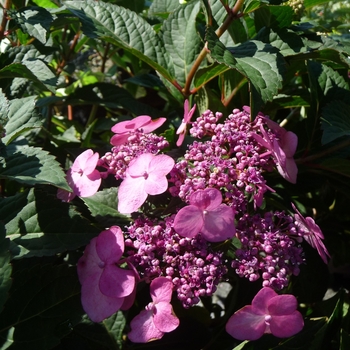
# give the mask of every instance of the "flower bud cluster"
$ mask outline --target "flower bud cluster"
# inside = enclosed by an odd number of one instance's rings
[[[172,194],[179,197],[187,203],[190,195],[197,190],[209,187],[216,188],[223,191],[225,201],[235,208],[236,212],[244,212],[249,201],[253,198],[256,206],[260,206],[265,192],[269,189],[263,176],[264,171],[272,171],[275,165],[271,155],[256,139],[253,135],[260,132],[260,125],[265,123],[265,119],[258,116],[254,122],[250,122],[250,114],[248,110],[241,111],[237,109],[221,124],[215,124],[222,114],[218,113],[214,114],[210,111],[205,112],[193,125],[191,131],[192,136],[200,137],[211,136],[210,140],[203,142],[194,141],[188,148],[182,160],[178,161],[170,175],[170,181],[175,185],[171,190]],[[270,137],[274,137],[273,132]]]
[[[218,284],[227,272],[227,268],[223,261],[222,252],[215,252],[212,248],[210,244],[199,235],[192,238],[180,237],[173,229],[174,216],[159,221],[142,218],[136,219],[134,223],[127,228],[127,237],[125,241],[126,249],[128,260],[136,269],[141,277],[148,282],[159,276],[164,276],[172,281],[178,298],[182,302],[183,307],[188,308],[198,303],[201,296],[211,296],[216,290]]]
[[[160,151],[169,146],[169,144],[164,137],[151,133],[145,133],[141,130],[138,129],[132,132],[131,132],[126,142],[121,145],[115,146],[101,158],[98,163],[98,166],[107,169],[106,176],[110,174],[114,175],[116,179],[124,179],[126,170],[130,162],[135,158],[142,154],[147,153],[157,154]]]
[[[239,220],[236,227],[236,234],[242,245],[236,252],[236,256],[231,265],[239,276],[247,278],[251,281],[255,281],[262,277],[264,287],[270,287],[276,290],[280,290],[287,286],[291,275],[297,276],[300,271],[299,266],[304,262],[303,251],[299,243],[302,239],[298,238],[298,228],[295,224],[292,217],[282,212],[277,212],[273,213],[267,212],[262,218],[260,214],[252,216],[245,214]]]

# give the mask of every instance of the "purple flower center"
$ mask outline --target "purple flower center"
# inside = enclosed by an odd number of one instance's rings
[[[105,262],[101,261],[97,263],[99,264],[98,265],[101,269],[105,267]]]
[[[271,315],[266,315],[265,318],[265,323],[268,325],[270,325],[271,317],[272,319]]]

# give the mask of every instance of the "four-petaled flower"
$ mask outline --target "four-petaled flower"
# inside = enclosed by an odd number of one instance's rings
[[[327,264],[327,256],[330,257],[330,255],[322,240],[325,238],[320,228],[311,217],[304,218],[301,214],[292,202],[292,206],[296,214],[294,214],[295,224],[300,228],[302,237],[315,249],[317,249],[318,254],[320,255],[323,261]]]
[[[100,322],[113,314],[127,304],[131,306],[129,298],[133,295],[136,280],[135,273],[131,270],[123,269],[117,266],[124,250],[124,238],[121,229],[117,226],[113,226],[107,230],[101,232],[98,237],[93,238],[86,248],[83,256],[78,260],[77,268],[79,280],[82,286],[81,293],[81,300],[83,308],[92,321],[96,322]]]
[[[168,187],[168,181],[166,176],[173,168],[175,163],[173,159],[166,155],[156,155],[149,153],[143,153],[132,161],[131,161],[126,171],[126,175],[119,188],[118,195],[118,211],[125,214],[135,212],[145,201],[148,195],[155,195],[160,194],[166,191]]]
[[[200,232],[203,238],[210,242],[217,242],[232,238],[235,233],[234,216],[234,212],[232,208],[222,203],[222,196],[220,191],[214,188],[208,188],[204,190],[198,190],[190,195],[189,200],[190,204],[181,209],[177,214],[174,221],[174,228],[177,233],[184,237],[193,238]]]
[[[69,192],[64,190],[58,190],[57,197],[62,200],[68,202],[72,200],[76,196],[85,197],[89,197],[95,194],[98,190],[100,186],[101,182],[101,177],[100,172],[96,169],[97,163],[99,159],[99,154],[96,152],[95,154],[90,148],[79,155],[75,160],[71,168],[67,171],[66,178],[69,185],[72,188],[73,192]]]
[[[149,133],[153,131],[162,125],[166,120],[166,118],[160,118],[152,120],[150,116],[142,115],[128,121],[119,122],[111,128],[112,133],[113,131],[117,135],[113,135],[110,141],[111,145],[118,146],[124,144],[128,139],[131,132],[138,130],[142,130],[143,133]]]
[[[177,140],[176,144],[179,148],[183,142],[186,134],[187,128],[187,124],[189,124],[194,113],[196,108],[196,103],[189,111],[189,101],[186,99],[184,103],[184,116],[182,122],[176,132],[179,136],[178,140]]]
[[[286,338],[292,336],[301,331],[304,325],[303,317],[297,309],[297,301],[295,297],[289,294],[279,295],[272,289],[268,287],[263,287],[252,300],[252,305],[246,305],[231,316],[226,325],[226,331],[233,337],[239,340],[255,340],[259,338],[265,333],[270,333],[279,338]]]
[[[165,277],[158,277],[151,282],[150,287],[150,291],[152,302],[147,305],[145,310],[141,311],[130,323],[131,329],[127,337],[133,342],[138,343],[144,343],[162,338],[164,334],[172,331],[177,328],[179,324],[179,320],[173,312],[172,305],[170,304],[173,288],[173,283]]]
[[[295,184],[297,179],[298,168],[293,157],[296,151],[298,140],[297,135],[290,131],[288,131],[281,127],[276,123],[265,117],[261,117],[266,121],[266,123],[276,136],[276,137],[271,140],[266,130],[261,125],[260,129],[263,137],[257,134],[252,134],[253,137],[263,146],[268,149],[275,158],[276,164],[277,169],[281,176],[291,183]]]

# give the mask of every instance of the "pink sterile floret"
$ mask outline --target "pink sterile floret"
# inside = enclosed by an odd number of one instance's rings
[[[233,237],[235,233],[234,216],[234,212],[232,208],[222,203],[222,196],[220,191],[214,188],[208,188],[204,190],[198,190],[190,195],[189,199],[190,205],[186,206],[179,211],[176,216],[174,222],[174,228],[177,233],[184,237],[193,238],[200,232],[203,238],[210,242],[224,241]]]
[[[196,103],[189,111],[189,101],[186,99],[184,103],[184,116],[181,124],[175,133],[179,135],[178,141],[177,139],[176,145],[179,147],[183,143],[187,130],[187,125],[189,124],[194,113],[196,108]]]
[[[289,294],[279,295],[271,288],[265,287],[258,292],[254,298],[251,305],[246,305],[231,316],[226,325],[226,331],[233,337],[239,340],[255,340],[259,338],[265,333],[270,333],[275,336],[281,338],[286,338],[292,336],[301,331],[304,325],[303,317],[297,310],[297,301],[295,297]]]
[[[152,302],[147,305],[145,309],[132,320],[130,324],[131,330],[128,335],[129,339],[133,342],[138,343],[144,343],[162,338],[163,335],[176,329],[179,324],[179,320],[173,312],[172,305],[170,304],[173,287],[173,283],[165,277],[158,277],[151,282],[150,287],[150,291]]]
[[[153,131],[162,125],[166,120],[166,118],[160,118],[152,120],[150,116],[142,115],[128,121],[119,122],[111,128],[112,133],[113,132],[117,134],[113,136],[110,141],[112,145],[116,146],[124,144],[128,139],[131,132],[135,132],[137,130],[142,130],[143,133],[149,133]]]
[[[160,194],[166,191],[168,187],[168,182],[166,176],[173,168],[175,163],[173,159],[166,155],[156,155],[149,153],[144,153],[139,156],[130,162],[125,174],[125,178],[121,184],[118,191],[118,211],[125,214],[135,212],[145,201],[148,195],[155,195]]]
[[[288,131],[281,127],[276,123],[265,117],[260,117],[265,121],[268,126],[275,134],[275,138],[271,139],[266,131],[262,125],[260,129],[263,136],[255,134],[252,135],[260,144],[268,149],[274,156],[276,163],[277,169],[283,178],[292,183],[295,184],[297,179],[297,175],[298,171],[297,166],[293,157],[296,151],[298,140],[297,135],[290,131]]]
[[[317,249],[318,254],[320,255],[323,261],[327,264],[327,256],[330,257],[330,255],[322,240],[325,238],[320,228],[311,217],[304,218],[301,214],[292,202],[292,206],[296,213],[295,215],[294,213],[295,225],[300,229],[300,233],[305,240],[315,249]]]
[[[124,302],[131,306],[129,298],[134,294],[136,277],[133,271],[120,268],[117,265],[124,251],[124,238],[121,229],[117,226],[113,226],[107,230],[101,232],[98,237],[93,238],[86,248],[83,256],[78,260],[77,269],[79,280],[82,286],[81,293],[81,299],[83,308],[92,321],[99,322],[110,316],[123,307]]]
[[[58,190],[57,197],[62,200],[69,202],[76,196],[85,197],[89,197],[95,194],[98,190],[101,183],[101,177],[100,172],[96,169],[97,163],[99,159],[99,154],[96,152],[95,154],[90,148],[79,155],[75,160],[71,168],[67,171],[66,178],[69,185],[72,188],[73,192],[69,192],[64,190]]]

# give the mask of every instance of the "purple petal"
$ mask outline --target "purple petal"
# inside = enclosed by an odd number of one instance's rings
[[[304,325],[303,318],[299,311],[294,311],[292,314],[283,316],[273,316],[270,321],[270,329],[272,334],[277,337],[282,338],[287,338],[292,336],[296,334],[301,331]]]
[[[173,284],[170,280],[165,277],[158,277],[153,280],[150,285],[150,292],[152,299],[154,303],[165,302],[170,303],[172,295],[173,289]]]
[[[98,190],[100,186],[101,182],[101,176],[99,172],[95,170],[87,176],[85,173],[81,174],[76,172],[72,172],[68,171],[67,174],[67,181],[73,190],[76,195],[82,197],[89,197],[95,194]]]
[[[110,142],[113,146],[117,146],[125,144],[127,142],[130,135],[127,133],[123,134],[117,134],[112,136],[110,140]]]
[[[105,295],[111,297],[117,298],[121,298],[125,297],[129,295],[133,292],[135,285],[135,276],[133,271],[129,270],[122,269],[114,265],[106,265],[103,269],[99,282],[100,291]]]
[[[149,165],[155,156],[156,157],[154,154],[149,153],[145,153],[140,155],[136,158],[131,161],[126,171],[127,175],[131,176],[132,177],[138,177],[142,176],[142,177],[146,174],[144,173],[149,173]]]
[[[226,331],[233,337],[239,340],[255,340],[260,338],[264,333],[266,328],[265,319],[265,315],[258,315],[253,312],[253,306],[247,305],[232,315],[228,321],[226,325]]]
[[[179,321],[179,320],[173,312],[172,305],[168,302],[160,302],[155,305],[154,310],[153,321],[156,328],[162,332],[166,333],[172,331],[178,327],[180,322]]]
[[[57,198],[63,201],[64,202],[69,202],[75,198],[76,196],[77,195],[73,192],[70,192],[62,189],[58,189],[57,194]]]
[[[119,310],[123,302],[123,298],[112,298],[102,294],[99,288],[98,281],[98,274],[90,276],[88,279],[86,279],[82,285],[81,294],[81,300],[83,308],[89,317],[93,322],[100,322],[112,315]]]
[[[278,295],[272,298],[268,301],[268,314],[272,316],[276,316],[287,315],[292,314],[297,308],[297,301],[294,295],[286,294],[284,295]]]
[[[116,226],[112,226],[107,230],[101,232],[97,238],[96,245],[96,250],[98,255],[103,262],[110,264],[118,262],[122,255],[124,251],[124,237],[120,227]]]
[[[178,139],[176,143],[177,147],[180,147],[182,144],[185,138],[185,130],[182,130],[180,129],[182,125],[184,125],[184,129],[186,126],[186,124],[181,124],[178,130],[177,129],[177,134],[179,134],[179,135]]]
[[[100,259],[97,253],[96,248],[96,244],[97,236],[90,241],[90,242],[85,248],[83,256],[78,260],[77,267],[77,271],[79,280],[82,285],[85,280],[89,278],[97,273],[99,277],[102,273],[102,269],[99,267]]]
[[[164,176],[168,174],[173,168],[175,163],[173,158],[169,156],[163,154],[159,154],[161,155],[154,156],[151,160],[149,164],[149,169],[148,167],[149,174],[159,174],[159,176]]]
[[[293,157],[296,151],[298,142],[298,138],[297,135],[290,131],[287,131],[284,135],[281,141],[282,143],[282,147],[287,157],[289,158]]]
[[[218,207],[222,202],[222,196],[220,191],[214,188],[208,188],[204,190],[198,190],[190,195],[189,201],[191,205],[194,205],[203,210],[212,210]]]
[[[120,122],[115,125],[111,128],[111,131],[118,134],[125,133],[136,130],[137,129],[150,122],[151,121],[151,117],[146,115],[141,115],[131,120]]]
[[[77,172],[84,171],[90,162],[90,158],[94,155],[94,153],[91,149],[87,149],[87,150],[80,154],[75,160],[72,166],[71,167],[72,171],[73,171]],[[96,167],[97,161],[96,162],[92,170]],[[97,155],[97,159],[98,161],[98,153]]]
[[[218,208],[210,211],[208,210],[204,215],[204,224],[201,230],[203,237],[210,242],[218,242],[230,239],[235,235],[234,213],[232,208],[222,203]]]
[[[296,213],[294,214],[295,222],[300,228],[300,229],[304,231],[303,237],[313,248],[317,250],[323,261],[327,264],[327,256],[330,257],[330,255],[322,240],[324,237],[322,232],[320,228],[311,217],[304,218],[301,214],[292,202],[292,206]]]
[[[166,118],[157,118],[159,119],[152,120],[150,121],[146,124],[142,126],[142,129],[144,133],[149,133],[155,130],[161,126],[166,120]]]
[[[94,172],[96,172],[95,168],[96,168],[99,158],[99,154],[96,152],[87,159],[85,165],[82,169],[85,175],[88,175]]]
[[[262,315],[267,315],[268,313],[268,308],[269,300],[274,297],[278,296],[278,295],[274,290],[269,287],[264,287],[259,291],[253,299],[252,302],[252,307],[254,311],[254,313]]]
[[[145,180],[143,177],[136,178],[126,177],[122,182],[119,187],[118,194],[118,210],[120,213],[127,214],[137,211],[145,201],[148,196],[144,189]]]
[[[202,211],[194,205],[188,205],[180,210],[175,217],[174,222],[174,228],[177,233],[181,236],[191,238],[196,236],[201,230],[203,226],[204,222]]]
[[[164,333],[157,329],[153,321],[153,310],[142,310],[130,323],[131,331],[128,333],[128,337],[132,342],[137,343],[145,343],[154,340],[161,339]]]

